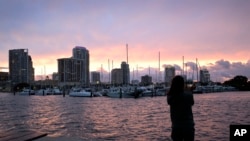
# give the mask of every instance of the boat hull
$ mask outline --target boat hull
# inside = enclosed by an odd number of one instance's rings
[[[69,96],[74,97],[91,97],[92,96],[90,92],[71,92],[70,91]]]

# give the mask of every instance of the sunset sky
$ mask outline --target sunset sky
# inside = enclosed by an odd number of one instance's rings
[[[246,0],[171,0],[0,0],[0,67],[8,67],[8,50],[13,49],[28,48],[33,61],[33,65],[35,69],[35,75],[50,74],[57,71],[57,58],[72,57],[72,49],[76,46],[84,46],[89,50],[90,56],[90,71],[99,71],[102,65],[104,71],[108,71],[108,60],[113,63],[113,68],[120,68],[121,61],[126,61],[126,44],[128,44],[130,71],[137,70],[137,65],[141,75],[147,74],[150,66],[152,76],[158,68],[159,61],[158,56],[160,51],[160,70],[163,71],[165,65],[175,65],[177,70],[182,68],[182,56],[184,56],[190,72],[193,72],[192,67],[197,57],[201,68],[206,67],[210,72],[213,81],[222,81],[230,79],[237,75],[242,75],[247,76],[250,80],[250,1]]]

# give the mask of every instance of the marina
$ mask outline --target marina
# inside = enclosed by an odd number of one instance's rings
[[[18,3],[6,0],[1,0],[0,5],[1,9],[0,58],[0,141],[36,140],[41,141],[104,141],[108,140],[155,141],[167,141],[173,138],[193,138],[194,132],[193,127],[195,121],[195,141],[228,141],[232,125],[250,125],[250,50],[249,46],[250,42],[249,25],[250,1],[199,1],[191,3],[187,1],[142,1],[112,0],[96,2],[92,0],[72,1],[63,0],[57,1],[22,1]]]
[[[78,87],[73,87],[69,89],[60,90],[59,88],[48,88],[36,90],[28,89],[30,88],[25,88],[19,92],[13,92],[15,96],[16,93],[20,95],[39,95],[43,96],[50,95],[64,95],[62,96],[68,95],[72,97],[94,97],[105,96],[113,98],[136,98],[145,97],[162,96],[166,96],[167,93],[170,88],[170,87],[161,86],[159,87],[152,85],[148,85],[150,86],[119,86],[117,87],[111,86],[107,88],[98,88],[94,87],[90,88]],[[215,85],[208,85],[204,86],[196,86],[196,87],[192,89],[192,87],[188,88],[186,88],[194,94],[198,94],[213,93],[222,92],[237,91],[237,89],[233,87],[229,86]]]
[[[21,130],[34,130],[38,132],[47,133],[48,135],[40,139],[41,141],[56,140],[143,140],[170,140],[171,124],[169,114],[169,108],[166,102],[166,97],[162,96],[156,97],[142,97],[138,99],[124,98],[95,97],[77,98],[66,96],[65,97],[56,95],[44,96],[28,96],[14,95],[11,93],[0,93],[0,133]],[[232,91],[234,92],[212,93],[194,95],[195,104],[193,107],[193,111],[195,123],[195,139],[200,141],[209,140],[229,141],[229,125],[234,124],[250,124],[250,114],[249,110],[250,106],[250,92],[242,92]]]

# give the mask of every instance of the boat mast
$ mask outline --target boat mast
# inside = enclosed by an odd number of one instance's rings
[[[110,62],[108,58],[108,64],[109,76],[109,84],[110,82]]]
[[[138,63],[136,67],[137,67],[137,71],[136,74],[137,72],[136,76],[139,81],[138,70]]]
[[[159,52],[158,58],[159,60],[158,68],[159,70],[159,77],[158,75],[159,79],[159,83],[161,80],[160,67],[160,50]]]
[[[182,75],[184,78],[184,56],[182,57],[183,63]]]
[[[129,70],[129,68],[126,69],[126,79],[127,81],[126,84],[128,85],[130,83],[130,72],[128,70]],[[128,66],[128,44],[126,44],[126,51],[127,53],[126,54],[127,54],[126,56],[127,56],[127,66]],[[127,71],[128,71],[128,72]],[[128,79],[129,78],[129,79]],[[129,80],[129,81],[128,81]]]
[[[197,75],[197,82],[199,82],[199,70],[200,66],[197,58],[196,59],[196,63]],[[199,68],[198,66],[199,64]]]
[[[103,67],[101,63],[101,82],[103,82]]]
[[[192,81],[194,81],[194,69],[195,69],[193,64],[192,69],[193,70],[192,77]]]
[[[197,57],[196,59],[196,66],[197,78],[197,83],[198,81],[198,68],[197,61]]]

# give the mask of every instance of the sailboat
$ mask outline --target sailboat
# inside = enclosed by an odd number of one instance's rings
[[[91,97],[92,95],[90,91],[86,91],[85,89],[79,88],[72,88],[70,92],[69,91],[69,96],[74,97]]]

